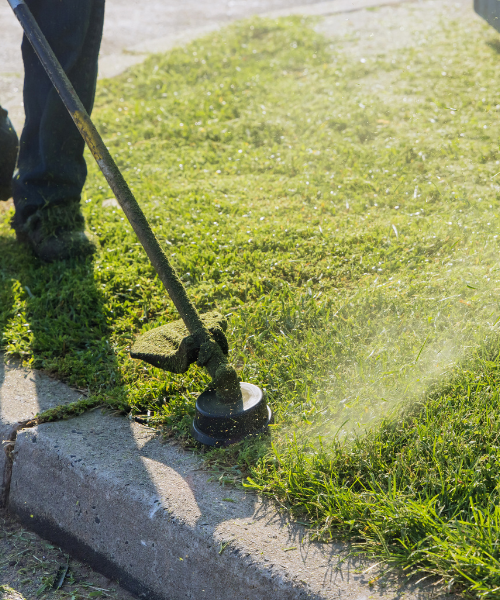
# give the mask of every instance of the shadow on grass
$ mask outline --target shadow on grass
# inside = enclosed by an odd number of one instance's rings
[[[0,238],[0,347],[8,356],[21,359],[27,366],[53,374],[70,385],[98,397],[105,394],[107,402],[111,404],[124,398],[125,393],[117,359],[110,345],[109,311],[94,279],[93,263],[91,258],[60,261],[49,264],[43,263],[33,256],[29,249],[19,244],[11,233],[3,234]]]
[[[487,41],[486,44],[498,54],[500,54],[500,40],[495,38],[491,38],[493,39]]]

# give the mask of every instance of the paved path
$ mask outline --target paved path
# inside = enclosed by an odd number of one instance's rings
[[[174,44],[237,19],[274,10],[287,9],[295,6],[318,4],[316,0],[152,0],[146,4],[131,0],[106,0],[106,16],[100,62],[100,74],[106,76],[112,76],[144,58],[130,53],[150,51],[156,47],[161,51]],[[22,30],[6,0],[0,0],[0,104],[8,109],[16,128],[20,129],[24,119],[24,113],[22,105],[22,89],[23,67],[20,50]]]
[[[409,0],[184,0],[152,0],[147,5],[147,10],[134,0],[107,0],[105,24],[99,64],[99,77],[113,77],[132,65],[142,61],[149,53],[165,51],[176,45],[183,43],[235,20],[253,15],[276,16],[296,14],[328,15],[356,10],[368,6],[398,4]],[[23,66],[20,50],[22,30],[7,2],[0,0],[0,105],[7,109],[16,128],[20,130],[24,121],[24,112],[22,100]]]

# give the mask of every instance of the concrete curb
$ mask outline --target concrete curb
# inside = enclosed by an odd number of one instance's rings
[[[15,446],[8,507],[25,525],[58,545],[139,596],[154,600],[178,600],[188,598],[219,600],[241,600],[358,599],[395,599],[403,593],[409,599],[433,597],[432,587],[413,586],[397,578],[370,585],[377,572],[376,567],[365,573],[370,565],[346,559],[347,544],[314,544],[303,526],[292,522],[272,504],[251,493],[219,485],[204,468],[200,459],[172,444],[162,443],[158,432],[122,417],[115,417],[95,411],[68,421],[48,423],[19,431]]]

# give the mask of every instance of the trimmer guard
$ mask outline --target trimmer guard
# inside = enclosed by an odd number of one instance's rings
[[[197,361],[200,348],[200,344],[195,335],[190,334],[182,319],[175,321],[148,331],[138,336],[130,352],[132,358],[140,359],[158,368],[175,373],[185,373],[191,364]],[[203,323],[214,337],[224,354],[228,354],[229,347],[225,334],[227,327],[227,321],[216,310],[200,315]]]

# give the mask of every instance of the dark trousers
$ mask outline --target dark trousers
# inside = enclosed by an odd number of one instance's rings
[[[13,181],[13,197],[16,211],[14,227],[22,226],[25,221],[40,208],[79,202],[87,173],[86,165],[83,157],[84,143],[77,129],[28,41],[25,36],[22,43],[22,54],[25,68],[24,103],[26,118],[20,141],[17,172]],[[93,106],[96,86],[98,57],[102,34],[104,15],[104,0],[25,0],[89,114]]]
[[[11,191],[12,175],[16,164],[18,149],[18,138],[6,111],[0,107],[0,200],[8,200],[11,196]]]

